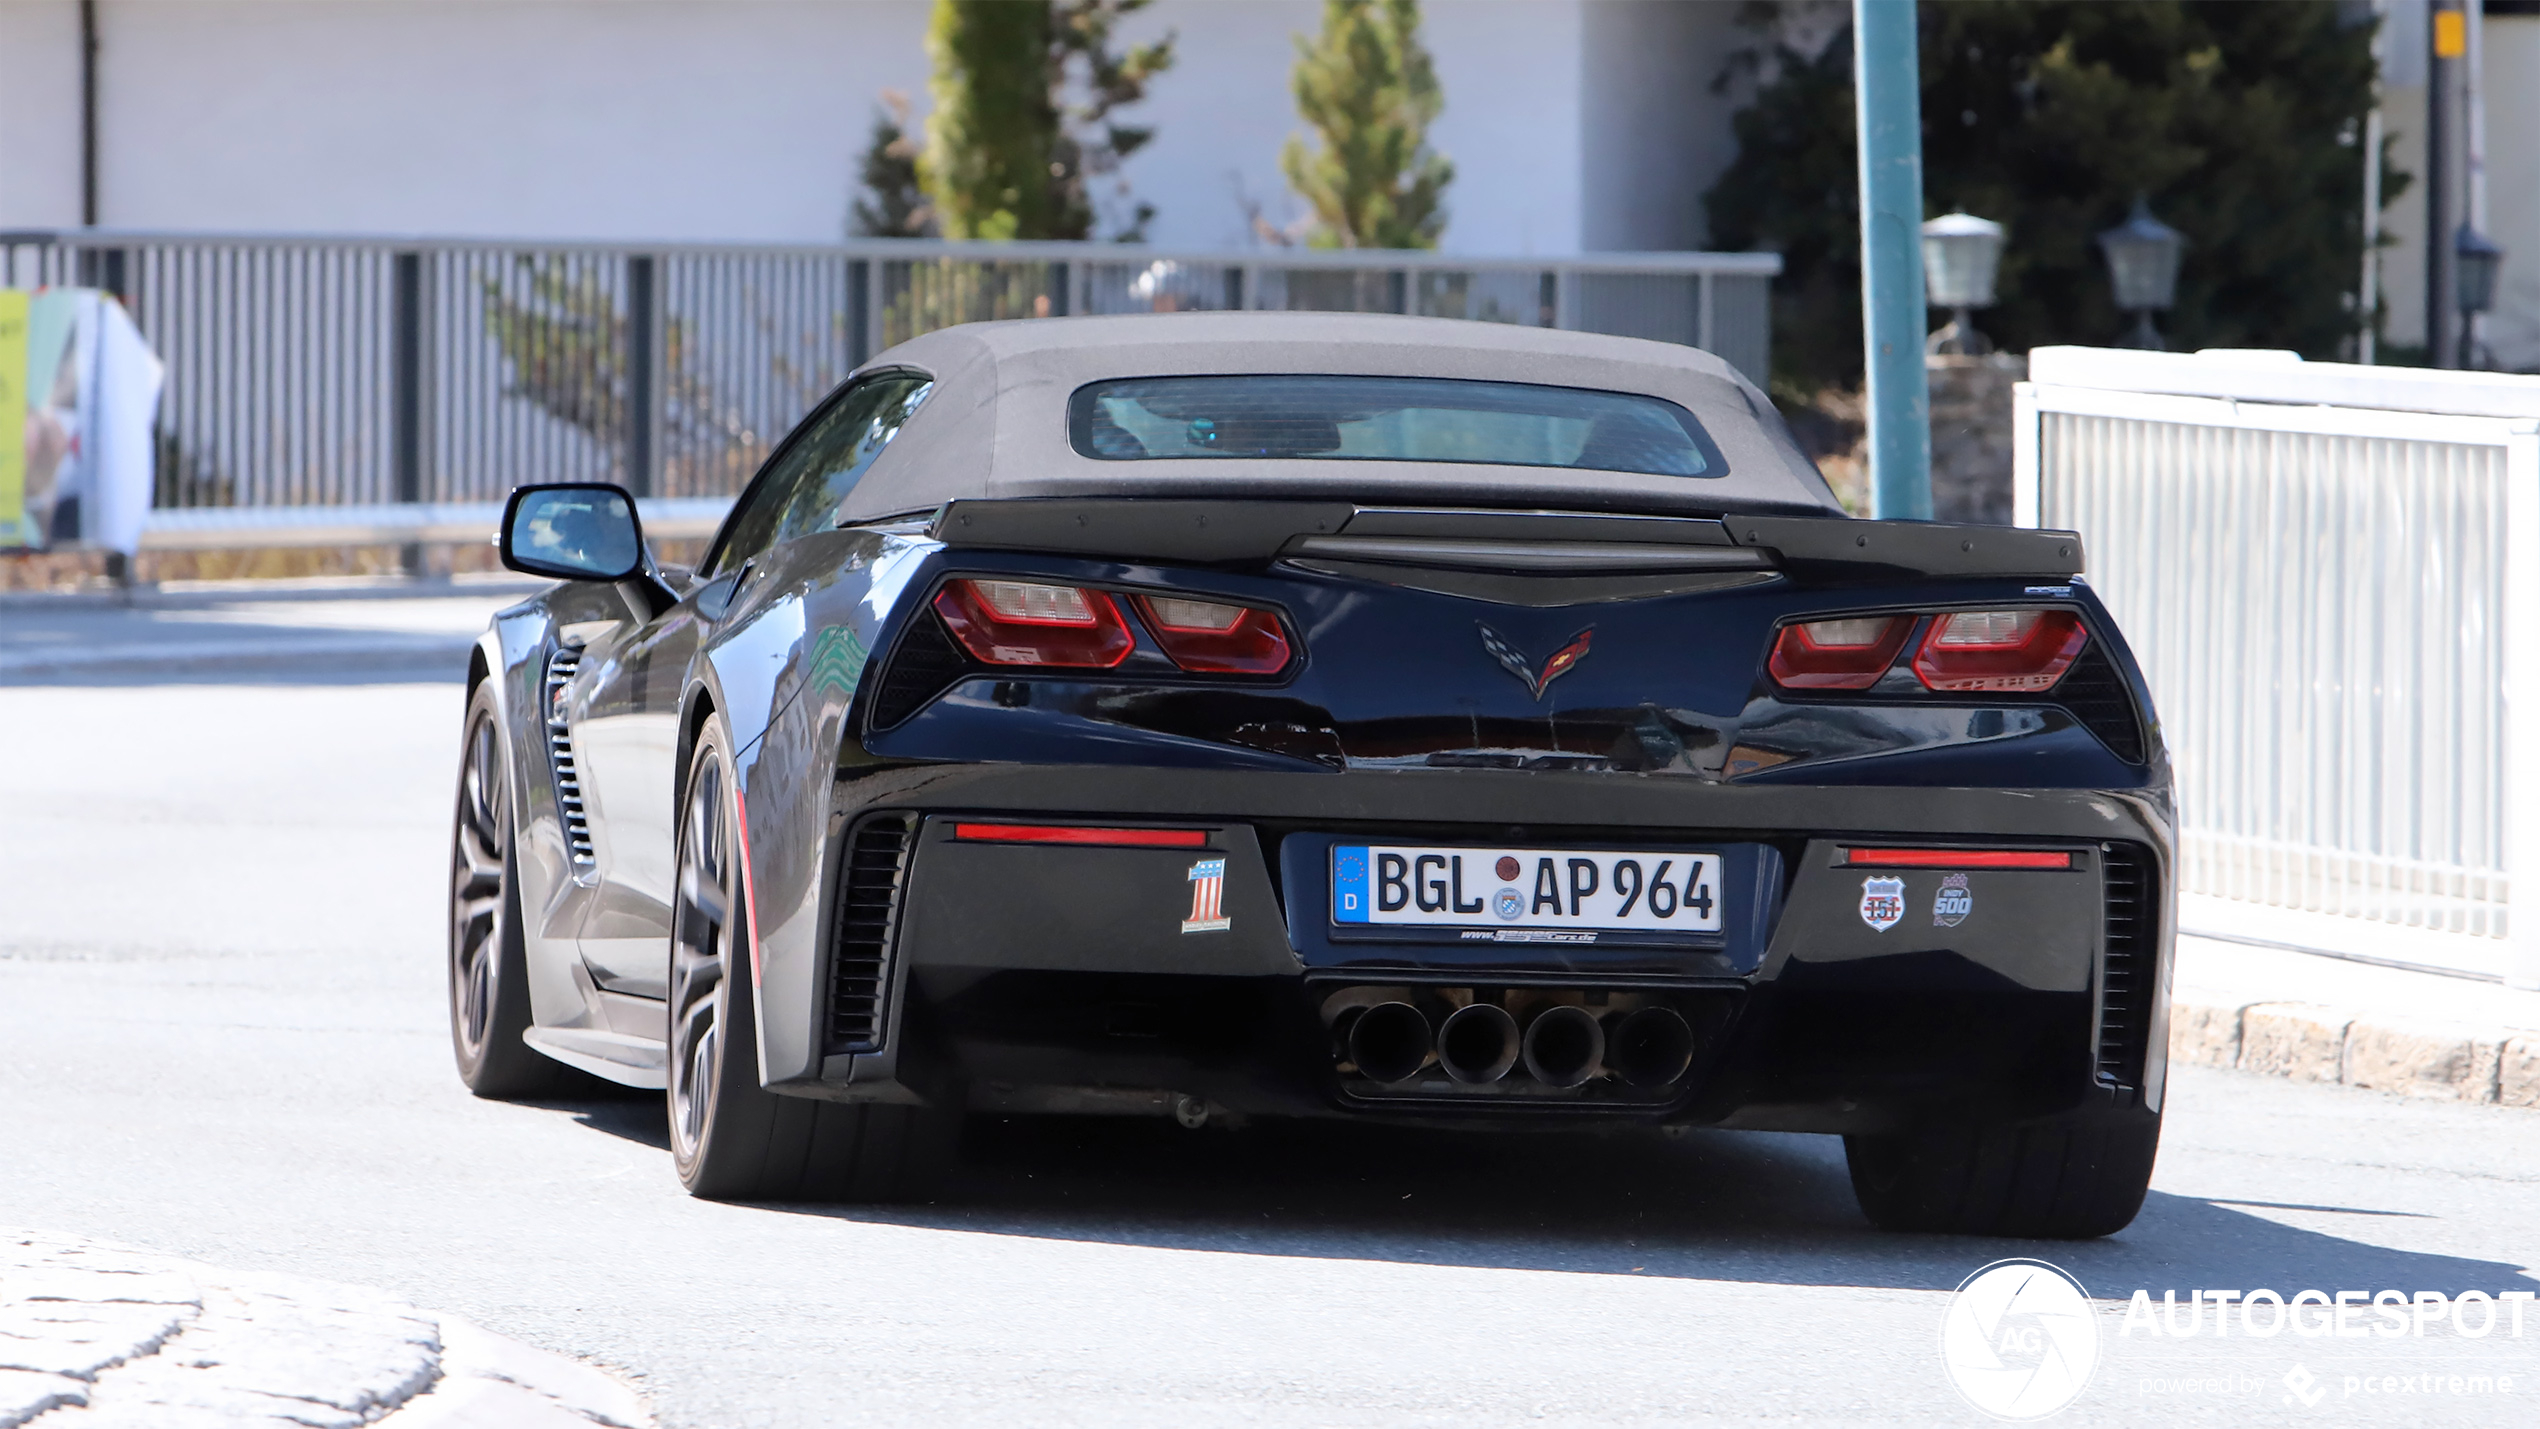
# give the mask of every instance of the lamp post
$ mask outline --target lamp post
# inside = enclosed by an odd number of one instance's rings
[[[2153,217],[2143,196],[2138,196],[2127,222],[2098,234],[2097,241],[2109,266],[2116,307],[2137,315],[2137,327],[2121,342],[2124,346],[2149,350],[2165,350],[2166,344],[2151,320],[2153,311],[2167,311],[2173,305],[2181,255],[2186,244],[2185,236]]]
[[[2465,222],[2456,231],[2454,249],[2457,308],[2461,315],[2457,367],[2467,370],[2479,366],[2475,358],[2477,315],[2492,308],[2496,281],[2504,252],[2499,246]]]
[[[1960,211],[1928,221],[1921,226],[1922,254],[1929,305],[1952,309],[1952,321],[1927,339],[1926,352],[1933,354],[1984,355],[1992,350],[1992,343],[1972,325],[1971,310],[1991,306],[1995,300],[1995,283],[2005,235],[2002,225]]]

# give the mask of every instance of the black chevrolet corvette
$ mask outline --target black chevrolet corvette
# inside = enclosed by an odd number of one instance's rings
[[[945,1167],[966,1112],[1347,1117],[1492,1130],[1693,1125],[1841,1133],[1866,1214],[1885,1227],[2081,1237],[2125,1226],[2146,1193],[2162,1111],[2173,847],[2169,774],[2141,677],[2065,532],[1849,520],[1760,392],[1705,353],[1641,341],[1414,318],[1246,313],[1048,320],[945,329],[862,367],[775,449],[693,572],[655,563],[626,493],[604,484],[520,488],[504,518],[505,561],[562,583],[500,614],[472,657],[454,852],[450,988],[459,1069],[482,1096],[554,1093],[578,1072],[665,1091],[678,1174],[700,1196],[907,1197]]]

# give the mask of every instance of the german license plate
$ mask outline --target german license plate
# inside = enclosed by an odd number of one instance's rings
[[[1437,927],[1554,933],[1606,930],[1712,933],[1722,929],[1721,855],[1683,850],[1610,851],[1354,845],[1333,848],[1332,917],[1335,924]]]

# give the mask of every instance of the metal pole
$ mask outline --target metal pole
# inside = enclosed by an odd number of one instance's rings
[[[79,10],[81,34],[80,71],[81,139],[81,225],[95,228],[99,221],[98,104],[98,67],[99,39],[95,0],[81,0]]]
[[[654,415],[657,404],[657,259],[650,255],[630,255],[626,261],[627,312],[625,337],[624,482],[629,492],[639,498],[653,495],[656,460]]]
[[[403,504],[422,501],[422,256],[417,252],[394,253],[391,265],[391,457],[395,499]],[[400,549],[400,566],[412,578],[425,574],[425,553],[420,543],[409,542]]]
[[[2371,50],[2375,65],[2372,104],[2365,117],[2361,230],[2363,243],[2357,307],[2357,361],[2365,366],[2375,364],[2378,327],[2377,313],[2380,300],[2379,257],[2381,191],[2380,172],[2383,137],[2382,100],[2380,76],[2387,52],[2388,0],[2370,0],[2375,27]]]
[[[2438,0],[2429,8],[2430,36],[2426,153],[2427,223],[2426,334],[2429,364],[2441,368],[2456,367],[2459,326],[2454,235],[2461,218],[2457,170],[2460,69],[2466,45],[2466,19],[2459,0]]]
[[[1854,0],[1854,21],[1865,345],[1872,507],[1876,519],[1929,519],[1932,513],[1927,372],[1924,361],[1925,294],[1920,254],[1922,203],[1916,6],[1909,0]]]
[[[2483,2],[2465,5],[2465,50],[2461,64],[2464,117],[2464,205],[2466,226],[2479,233],[2488,234],[2487,183],[2485,169],[2485,120],[2483,78]],[[2477,348],[2481,314],[2465,311],[2460,317],[2461,367],[2478,367]]]

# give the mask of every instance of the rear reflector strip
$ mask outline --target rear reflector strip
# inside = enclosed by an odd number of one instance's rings
[[[969,841],[1104,846],[1205,848],[1209,831],[1195,830],[1026,825],[981,823],[956,823],[954,830],[956,839]]]
[[[2062,851],[1974,850],[1878,848],[1855,848],[1847,850],[1849,865],[1904,868],[2071,869],[2072,854]]]

